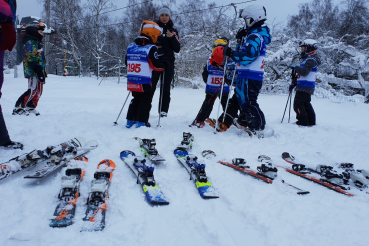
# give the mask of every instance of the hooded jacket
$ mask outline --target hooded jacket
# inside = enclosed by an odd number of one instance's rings
[[[35,36],[27,30],[27,34],[24,36],[22,40],[23,44],[23,60],[24,74],[25,78],[29,78],[35,76],[36,76],[35,67],[37,66],[41,66],[44,71],[45,67],[45,60],[44,56],[43,47],[40,38]]]
[[[158,40],[156,44],[158,48],[159,52],[159,56],[164,57],[168,60],[170,61],[174,61],[175,59],[174,52],[177,53],[180,51],[180,45],[178,31],[174,28],[173,27],[173,23],[170,19],[169,22],[165,24],[161,22],[160,21],[160,20],[156,22],[162,29],[163,27],[163,35],[159,36]],[[167,30],[168,30],[175,33],[175,34],[172,38],[167,37]]]
[[[261,26],[256,23],[254,27],[248,31],[246,37],[241,45],[237,45],[236,47],[236,51],[233,52],[232,56],[232,60],[241,65],[245,66],[250,64],[256,60],[260,55],[260,48],[262,44],[260,38],[255,35],[250,35],[253,33],[257,33],[262,36],[264,40],[266,45],[268,45],[271,43],[272,37],[270,33],[270,29],[266,26]]]

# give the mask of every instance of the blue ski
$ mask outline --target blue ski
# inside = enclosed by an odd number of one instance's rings
[[[137,183],[142,185],[142,188],[145,194],[148,203],[154,205],[168,205],[169,202],[159,187],[156,183],[153,176],[154,166],[151,162],[147,163],[145,158],[136,156],[134,152],[127,150],[120,152],[120,157],[123,162],[125,162],[137,177]]]

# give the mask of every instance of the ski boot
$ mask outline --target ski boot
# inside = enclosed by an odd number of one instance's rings
[[[260,165],[262,166],[257,167],[257,169],[261,175],[262,175],[273,180],[273,179],[277,177],[277,175],[278,169],[270,162],[265,161],[265,162]]]
[[[29,114],[30,113],[23,108],[19,107],[15,107],[13,110],[12,115],[24,115],[28,116]]]
[[[183,132],[183,140],[181,141],[181,145],[186,145],[187,147],[187,148],[191,149],[192,147],[193,142],[194,140],[194,136],[190,133]]]
[[[126,128],[130,128],[134,126],[137,122],[138,121],[128,120],[127,119]]]
[[[187,155],[186,160],[187,163],[191,168],[197,177],[197,180],[200,182],[206,183],[207,181],[206,173],[205,171],[205,167],[206,165],[202,163],[199,163],[197,162],[198,158],[194,155]]]
[[[215,128],[216,122],[216,121],[217,120],[208,118],[204,121],[207,123],[213,128]]]
[[[25,110],[27,112],[29,113],[27,114],[33,114],[37,116],[41,115],[40,114],[35,108],[26,107]]]
[[[223,132],[227,131],[229,127],[224,123],[222,122],[218,122],[218,124],[216,128],[216,131],[219,132]]]
[[[134,160],[134,164],[133,164],[138,170],[142,177],[144,177],[146,181],[146,185],[153,186],[155,186],[154,173],[153,175],[154,169],[154,165],[151,163],[147,163],[145,158],[141,157],[136,157]],[[139,181],[139,177],[138,175],[138,180],[136,181]]]
[[[194,120],[192,124],[191,123],[190,127],[195,126],[197,126],[199,128],[203,128],[205,125],[205,123],[201,121]]]
[[[246,165],[246,161],[242,158],[235,158],[233,159],[232,160],[232,164],[241,168],[250,168],[250,166]]]

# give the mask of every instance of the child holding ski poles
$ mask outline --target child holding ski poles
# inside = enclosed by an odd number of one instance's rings
[[[236,64],[237,76],[235,92],[229,103],[226,116],[221,114],[217,128],[219,132],[227,130],[233,122],[239,128],[244,130],[251,137],[263,137],[263,131],[265,127],[265,117],[258,104],[257,99],[263,83],[264,69],[264,63],[267,46],[271,41],[271,36],[269,32],[269,28],[264,24],[267,18],[265,7],[255,4],[247,7],[240,11],[239,17],[245,19],[245,27],[239,30],[236,37],[239,42],[235,51],[228,47],[225,54],[232,59]],[[241,112],[236,122],[234,121],[238,108]]]
[[[301,49],[300,58],[302,59],[302,63],[298,66],[292,66],[291,68],[296,71],[297,76],[297,80],[292,82],[289,88],[290,94],[295,87],[296,92],[294,100],[293,108],[296,113],[297,125],[306,126],[312,126],[316,124],[316,118],[314,110],[311,104],[311,96],[314,92],[317,73],[318,67],[321,63],[320,57],[316,53],[318,46],[316,41],[312,39],[307,39],[302,42],[300,42],[299,46]]]
[[[148,121],[151,108],[152,88],[152,75],[153,71],[164,71],[167,66],[166,63],[161,62],[158,58],[158,50],[155,44],[158,38],[162,33],[162,28],[154,22],[150,21],[143,21],[140,30],[140,36],[135,39],[135,41],[128,46],[126,59],[127,65],[127,90],[132,92],[133,98],[129,106],[126,119],[127,119],[126,127],[130,128],[135,125],[137,128],[145,126],[146,127],[150,127]]]
[[[205,121],[209,121],[208,117],[209,117],[212,111],[214,103],[217,97],[220,98],[221,90],[223,85],[223,91],[221,101],[222,106],[225,111],[229,91],[230,89],[228,84],[223,83],[224,72],[223,63],[224,57],[223,53],[224,51],[224,47],[228,44],[228,39],[222,38],[215,41],[212,55],[205,66],[202,74],[203,80],[206,84],[205,94],[205,99],[202,105],[198,114],[193,122],[190,126],[196,126],[199,128],[203,128],[205,125]]]

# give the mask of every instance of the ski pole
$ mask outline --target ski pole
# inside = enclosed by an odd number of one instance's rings
[[[288,123],[290,123],[290,119],[291,107],[292,91],[290,97],[289,113]]]
[[[107,74],[106,72],[105,74],[98,86],[100,85],[105,78]]]
[[[221,89],[220,98],[222,98],[224,83],[225,79],[224,79],[226,68],[227,62],[228,64],[228,56],[226,56],[226,60],[223,70],[223,82],[221,86]],[[220,109],[220,105],[221,103],[219,102],[217,115],[215,128],[214,133],[215,135],[217,131],[218,121],[219,113]],[[227,47],[228,49],[228,44],[227,44],[224,49],[223,54],[225,54]]]
[[[129,94],[128,94],[126,99],[118,116],[115,122],[114,121],[114,125],[118,125],[117,121],[118,121],[119,118],[126,103],[131,92],[130,90]]]
[[[231,91],[229,91],[226,105],[225,110],[223,116],[224,114],[223,118],[223,122],[224,122],[226,113],[227,111],[229,101],[230,97]],[[234,79],[236,72],[235,70],[233,76],[231,84],[232,87],[234,80]],[[221,97],[220,100],[221,102]]]
[[[281,123],[283,123],[284,118],[287,106],[288,106],[289,99],[291,95],[291,92],[289,92],[289,97],[288,95],[287,101],[284,112]]]
[[[163,85],[164,81],[165,71],[163,71],[161,78],[161,92],[159,106],[159,118],[157,127],[161,127],[160,124],[161,113],[162,107],[163,92],[164,88],[164,83]]]

